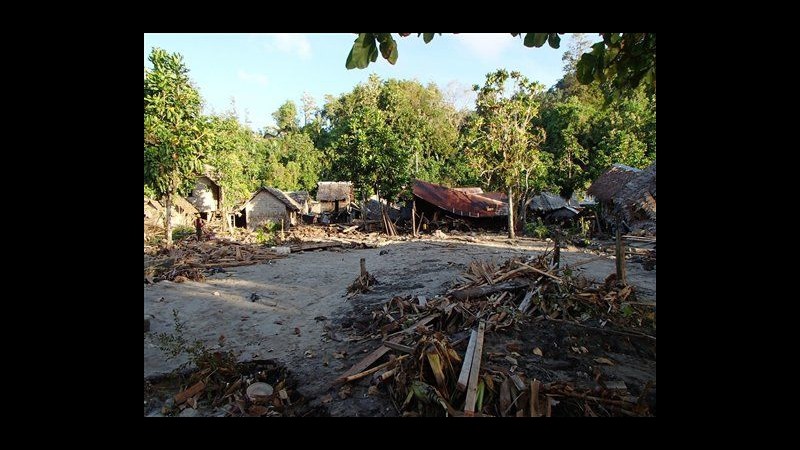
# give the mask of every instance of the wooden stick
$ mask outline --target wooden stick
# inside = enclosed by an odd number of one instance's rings
[[[336,384],[345,381],[345,379],[366,369],[391,349],[383,345],[382,345],[365,357],[360,361],[354,365],[347,371],[336,379],[332,384]],[[400,341],[402,337],[398,336],[389,341],[396,343]]]
[[[561,278],[531,266],[525,263],[521,262],[518,261],[517,263],[533,271],[549,277],[560,283],[561,282],[562,282]]]
[[[464,357],[460,374],[458,379],[457,388],[460,392],[466,389],[469,378],[469,374],[475,348],[477,337],[477,331],[472,329],[470,338]]]
[[[477,397],[477,388],[480,368],[483,348],[485,324],[485,321],[482,320],[479,325],[477,333],[477,339],[472,361],[467,392],[465,407],[465,416],[473,416],[475,412],[475,405]]]
[[[386,362],[373,368],[344,378],[343,382],[350,382],[367,376],[381,369],[389,366],[407,357],[407,355],[403,355],[397,358]]]

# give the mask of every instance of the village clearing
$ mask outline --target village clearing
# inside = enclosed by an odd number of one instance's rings
[[[553,250],[552,242],[528,238],[513,239],[494,233],[436,237],[377,239],[352,233],[332,247],[296,244],[289,255],[262,256],[236,255],[256,264],[212,270],[201,276],[146,281],[144,288],[145,333],[144,338],[145,416],[259,416],[282,415],[331,416],[470,415],[565,416],[656,415],[656,360],[655,325],[656,271],[632,258],[627,265],[628,290],[603,291],[603,282],[616,271],[612,252],[592,252],[569,245],[561,250],[561,267],[585,278],[600,294],[575,293],[603,306],[585,317],[581,326],[545,306],[523,315],[516,307],[524,291],[488,293],[485,301],[459,305],[449,291],[459,286],[481,289],[496,280],[528,272],[525,282],[543,289],[561,289],[564,270],[545,277],[533,265],[536,258]],[[170,359],[159,344],[158,335],[176,335],[175,320],[181,323],[180,335],[188,342],[198,341],[218,359],[203,374],[175,370],[188,361],[186,353]],[[235,382],[219,381],[227,351],[247,367]],[[347,293],[360,274],[360,259],[376,282],[363,292]],[[610,331],[618,318],[630,325],[620,332]],[[462,367],[462,360],[479,362],[471,374]],[[360,378],[344,383],[340,377],[358,372]],[[212,240],[201,243],[210,247],[226,245]],[[222,384],[211,395],[213,379]],[[266,390],[260,397],[253,392],[264,385]],[[612,240],[598,245],[613,250]],[[445,315],[456,322],[441,323]],[[406,330],[405,323],[419,323]],[[366,368],[380,368],[364,375]],[[453,389],[457,378],[463,386]]]

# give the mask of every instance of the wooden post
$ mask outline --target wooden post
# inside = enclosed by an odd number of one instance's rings
[[[363,277],[368,277],[365,263],[365,258],[360,258],[360,266],[361,276]]]
[[[553,256],[553,264],[555,268],[560,268],[560,238],[561,234],[560,232],[560,228],[556,227],[554,231],[554,240],[555,244]]]
[[[167,193],[165,202],[166,210],[165,222],[166,232],[166,244],[167,248],[171,248],[172,246],[172,197],[171,193]]]
[[[621,235],[621,231],[619,222],[616,227],[616,266],[617,282],[623,285],[627,285],[626,274],[626,268],[624,247],[622,243]]]
[[[508,199],[509,203],[508,208],[508,236],[510,239],[514,239],[515,235],[513,215],[513,191],[510,187],[508,190]]]
[[[412,203],[412,235],[417,238],[416,221],[416,213],[415,200],[413,200]]]

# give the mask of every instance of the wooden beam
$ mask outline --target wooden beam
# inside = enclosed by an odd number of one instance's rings
[[[498,292],[518,289],[527,285],[528,283],[517,281],[511,281],[500,284],[490,285],[486,285],[464,289],[451,292],[454,298],[458,300],[465,300],[468,298],[474,298],[481,297]]]
[[[465,416],[473,416],[475,413],[475,405],[477,397],[477,388],[480,368],[483,348],[485,325],[485,321],[481,320],[478,328],[476,344],[472,360],[467,391],[465,406]]]
[[[460,374],[458,379],[457,388],[460,392],[466,389],[468,383],[470,370],[474,353],[477,337],[477,331],[472,330],[469,342],[464,357]]]

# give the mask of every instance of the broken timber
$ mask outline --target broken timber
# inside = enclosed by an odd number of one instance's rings
[[[484,339],[485,321],[481,321],[478,328],[476,344],[471,365],[465,407],[465,416],[474,416],[475,412],[475,405],[477,397],[477,389]]]
[[[346,382],[349,377],[358,374],[366,369],[390,350],[386,345],[382,345],[365,357],[336,379],[333,382],[334,385],[339,383]],[[397,333],[384,342],[399,343],[403,338],[402,334],[411,332],[419,326],[426,324],[438,316],[438,314],[433,314],[424,318],[412,326]]]
[[[500,284],[490,285],[486,285],[475,287],[454,291],[451,293],[456,300],[465,300],[469,298],[475,298],[484,296],[498,292],[518,289],[528,285],[528,283],[517,281],[511,281]]]
[[[472,330],[470,338],[463,361],[461,372],[458,379],[457,388],[460,391],[465,391],[469,379],[469,375],[477,338],[477,331]]]

